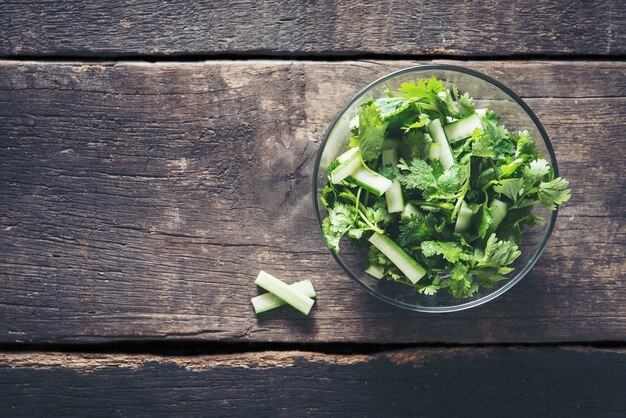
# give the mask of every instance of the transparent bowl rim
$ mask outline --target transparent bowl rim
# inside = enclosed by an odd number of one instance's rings
[[[546,146],[554,172],[554,176],[558,178],[558,169],[556,157],[552,144],[541,122],[529,106],[512,90],[500,82],[480,72],[456,65],[440,64],[425,64],[405,68],[389,73],[372,82],[355,94],[339,112],[327,129],[316,158],[313,176],[313,197],[318,227],[323,239],[322,224],[323,220],[321,214],[318,195],[318,178],[321,159],[331,133],[337,122],[352,105],[371,89],[383,82],[405,73],[438,70],[457,72],[476,77],[493,85],[501,90],[511,98],[526,112],[538,129]],[[478,299],[456,305],[435,307],[414,305],[398,301],[382,294],[371,288],[361,281],[333,250],[329,250],[335,260],[344,271],[360,286],[373,296],[392,305],[413,311],[429,313],[446,313],[460,311],[479,306],[498,297],[507,291],[520,281],[532,268],[536,263],[546,247],[555,225],[558,209],[551,213],[549,223],[538,249],[525,266],[516,275],[500,288]]]

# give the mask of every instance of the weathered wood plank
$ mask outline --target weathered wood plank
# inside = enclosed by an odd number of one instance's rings
[[[323,244],[314,219],[310,186],[315,154],[328,124],[344,102],[365,83],[409,62],[286,63],[280,62],[86,65],[3,62],[0,69],[0,341],[94,341],[135,338],[194,338],[212,340],[316,342],[338,341],[384,342],[528,342],[600,340],[626,340],[626,308],[624,204],[623,121],[626,114],[626,63],[528,63],[470,62],[466,65],[490,73],[526,97],[552,137],[563,175],[571,179],[573,199],[562,211],[547,251],[529,276],[505,296],[478,309],[444,316],[417,314],[389,307],[367,295],[335,265]],[[288,280],[311,278],[320,296],[310,318],[283,309],[255,319],[248,299],[258,292],[252,282],[259,269],[266,269]]]
[[[384,416],[417,415],[424,417],[451,417],[464,416],[509,417],[547,416],[554,417],[623,417],[626,407],[626,350],[608,350],[560,348],[433,348],[365,355],[338,355],[303,352],[267,352],[195,357],[169,357],[134,355],[35,353],[6,354],[0,355],[0,404],[5,415],[14,416],[52,415],[59,416],[151,416],[158,414],[185,416],[211,415],[216,416],[288,416],[321,415]]]
[[[344,55],[371,54],[485,56],[540,54],[574,55],[581,54],[610,55],[626,53],[626,22],[623,18],[623,2],[616,0],[596,0],[588,2],[555,2],[544,0],[529,3],[521,1],[465,2],[435,0],[376,2],[354,1],[346,2],[322,0],[305,2],[289,0],[266,2],[243,0],[223,2],[150,1],[134,2],[107,0],[98,2],[76,1],[55,2],[15,1],[0,3],[0,56],[36,55],[103,56],[207,54],[318,55]]]

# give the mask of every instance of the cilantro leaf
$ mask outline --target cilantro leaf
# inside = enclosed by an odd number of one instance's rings
[[[515,173],[518,169],[519,168],[524,165],[525,162],[524,159],[518,158],[511,162],[500,167],[500,176],[503,177],[509,177]]]
[[[374,103],[367,103],[363,105],[359,114],[359,145],[361,155],[364,161],[371,161],[377,159],[381,154],[387,123],[383,122],[380,117],[380,112]]]
[[[419,80],[416,86],[414,81],[401,84],[400,88],[397,89],[398,92],[403,94],[404,97],[431,98],[440,92],[445,90],[443,83],[435,77],[433,77],[427,80]]]
[[[523,196],[524,190],[524,183],[523,179],[517,178],[508,179],[502,180],[500,184],[496,185],[493,189],[497,192],[507,197],[515,204]]]
[[[322,221],[322,229],[325,240],[329,248],[339,253],[339,241],[348,231],[353,226],[355,218],[354,207],[340,203],[336,203],[333,207],[328,209],[328,216]]]
[[[445,220],[438,220],[434,214],[430,213],[425,215],[419,214],[401,218],[399,227],[400,233],[397,241],[402,246],[407,246],[412,243],[417,243],[427,239],[433,238],[443,231],[446,225]]]
[[[567,201],[571,198],[571,193],[568,180],[559,177],[549,182],[541,182],[539,185],[539,200],[543,206],[550,210],[555,210],[557,205],[559,205]]]
[[[494,232],[490,236],[485,247],[484,255],[478,258],[478,267],[499,267],[506,266],[512,263],[521,253],[515,243],[508,241],[498,240]]]
[[[408,174],[401,173],[399,177],[399,182],[409,189],[416,189],[426,191],[437,188],[437,182],[433,174],[433,168],[425,161],[418,158],[411,159],[411,163],[408,166],[404,160],[400,160],[399,168],[404,171],[408,171]]]
[[[453,195],[458,193],[460,188],[469,180],[471,168],[469,164],[453,164],[452,166],[445,170],[437,180],[437,185],[441,194]]]
[[[412,102],[406,98],[396,97],[387,97],[385,98],[380,98],[375,100],[374,103],[380,112],[380,118],[385,119],[396,115],[402,112],[408,108]]]
[[[538,160],[531,161],[529,165],[525,167],[523,171],[524,181],[527,187],[532,187],[542,180],[550,173],[551,169],[548,162],[544,159],[536,159]]]
[[[471,115],[475,113],[475,107],[473,97],[472,99],[466,91],[462,96],[459,97],[457,92],[458,101],[461,108],[461,119]],[[455,88],[456,91],[456,85]]]
[[[374,203],[374,205],[366,208],[364,214],[373,225],[385,227],[391,220],[391,216],[387,210],[386,200],[379,200]]]
[[[460,260],[468,260],[472,258],[472,256],[466,253],[464,248],[455,242],[433,241],[424,241],[421,245],[422,254],[427,257],[431,257],[436,254],[440,255],[449,262],[455,263]]]
[[[531,137],[528,131],[522,131],[517,133],[514,137],[516,141],[515,158],[523,158],[529,161],[538,158],[539,154],[537,150],[536,145],[534,141]]]
[[[464,298],[471,297],[478,289],[478,284],[473,282],[471,273],[468,267],[460,263],[456,263],[453,268],[449,279],[445,283],[448,287],[454,297],[459,298]]]
[[[486,202],[481,205],[480,212],[481,216],[480,221],[477,228],[477,233],[479,238],[482,239],[484,238],[487,232],[493,221],[493,217],[489,208]]]
[[[423,160],[427,159],[432,142],[432,138],[428,135],[419,130],[411,130],[403,135],[401,139],[401,144],[399,154],[408,159],[415,158],[419,158]]]

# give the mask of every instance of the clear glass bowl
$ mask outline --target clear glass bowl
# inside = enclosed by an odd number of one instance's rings
[[[423,65],[404,69],[391,73],[370,84],[354,96],[340,112],[329,128],[318,152],[313,180],[314,202],[320,230],[322,221],[326,216],[325,209],[319,200],[319,194],[326,184],[328,167],[347,145],[350,137],[349,123],[356,115],[361,104],[372,98],[384,97],[386,89],[395,91],[402,83],[434,76],[440,79],[446,84],[456,84],[460,92],[468,92],[474,99],[478,108],[487,107],[501,115],[501,121],[511,132],[527,129],[535,141],[539,152],[552,164],[556,177],[558,173],[556,158],[550,141],[542,125],[534,113],[520,97],[501,83],[481,73],[461,67],[448,65]],[[443,289],[433,296],[419,294],[416,289],[405,285],[375,278],[364,272],[367,260],[366,249],[351,246],[348,238],[342,238],[340,254],[329,250],[336,261],[354,281],[374,296],[393,305],[414,311],[439,313],[463,310],[480,305],[501,295],[522,279],[538,260],[546,245],[555,224],[558,211],[548,211],[537,205],[533,212],[547,220],[525,231],[520,249],[522,253],[512,266],[516,269],[509,275],[510,279],[498,283],[489,289],[482,288],[470,299],[456,299]]]

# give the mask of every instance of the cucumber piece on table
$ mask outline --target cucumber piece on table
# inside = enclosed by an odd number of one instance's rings
[[[445,132],[447,139],[451,143],[470,137],[477,128],[482,128],[481,118],[482,117],[475,113],[472,115],[447,125],[443,128]]]
[[[445,134],[439,119],[435,119],[428,125],[428,129],[430,134],[436,143],[441,145],[439,159],[444,169],[448,168],[454,164],[454,159],[449,145]]]
[[[417,283],[426,273],[426,270],[405,251],[392,240],[383,234],[375,233],[369,238],[369,242],[372,244],[386,256],[394,265],[400,269],[413,284]]]
[[[250,299],[256,314],[271,310],[287,304],[286,302],[269,292]],[[288,286],[310,298],[316,297],[315,291],[310,280],[299,281]]]
[[[402,212],[404,208],[404,202],[400,182],[396,179],[392,181],[391,186],[385,193],[388,211],[390,213]],[[389,165],[396,166],[398,163],[397,149],[387,149],[382,151],[382,161],[383,165]]]
[[[254,283],[266,290],[292,306],[299,311],[306,315],[309,313],[314,303],[314,300],[293,288],[282,281],[263,271],[260,271]]]

